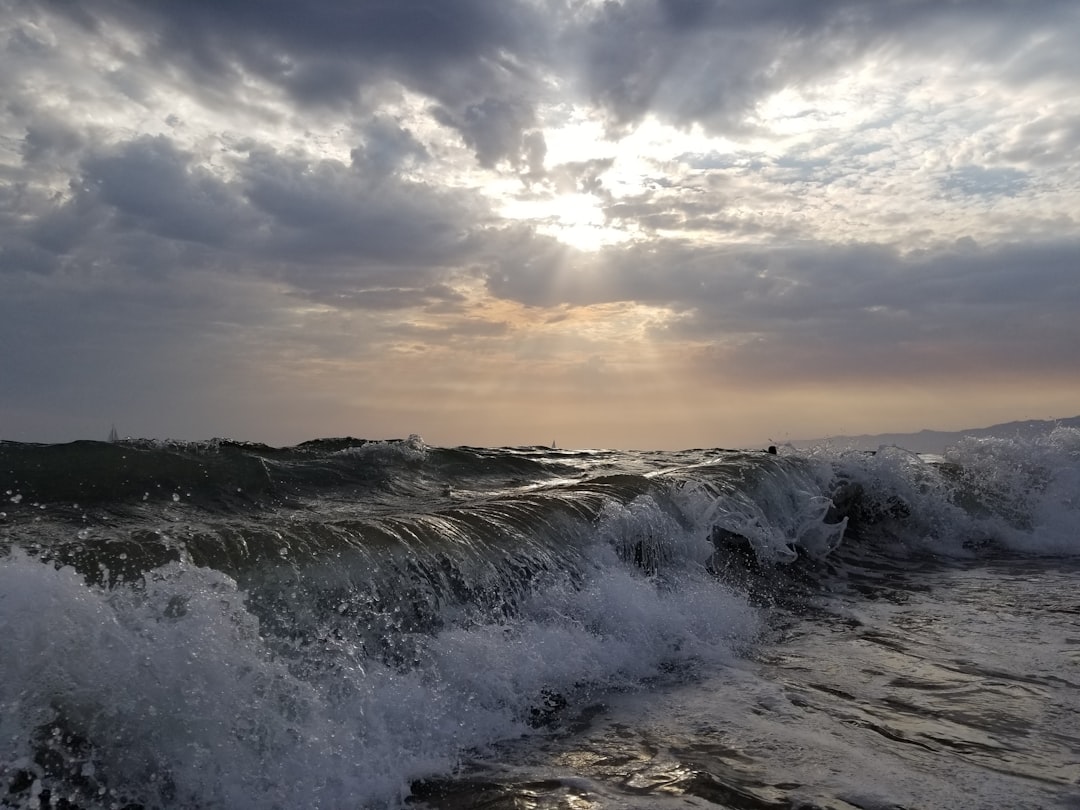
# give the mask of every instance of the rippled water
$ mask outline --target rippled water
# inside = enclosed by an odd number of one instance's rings
[[[609,695],[545,739],[520,741],[470,763],[468,777],[428,784],[418,803],[438,808],[661,808],[674,807],[887,809],[898,808],[1076,808],[1080,800],[1080,565],[1010,559],[963,564],[926,560],[847,572],[833,582],[834,588],[774,617],[774,626],[751,654],[719,671],[672,673],[643,693]]]

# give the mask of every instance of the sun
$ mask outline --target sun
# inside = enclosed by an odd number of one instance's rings
[[[631,240],[634,235],[625,229],[609,226],[607,216],[596,197],[590,195],[577,193],[560,195],[551,202],[557,212],[555,221],[539,225],[538,231],[550,235],[571,246],[583,251],[594,251]]]
[[[514,199],[506,201],[499,212],[504,218],[531,223],[536,232],[550,236],[569,246],[582,251],[590,252],[631,240],[635,236],[632,232],[611,225],[599,199],[594,195],[577,192],[546,194],[523,199]]]
[[[528,222],[536,230],[580,251],[593,252],[634,239],[636,231],[613,221],[608,212],[613,196],[608,189],[608,176],[617,159],[618,145],[606,137],[602,124],[595,116],[594,111],[566,105],[543,110],[541,115],[548,120],[542,130],[545,152],[542,178],[532,178],[527,186],[502,194],[498,210],[500,215],[508,219]]]
[[[631,217],[611,216],[619,202],[630,201],[623,209],[632,211],[638,202],[656,196],[655,178],[687,155],[733,152],[739,146],[728,139],[707,133],[700,125],[678,128],[649,114],[630,131],[613,134],[601,113],[594,108],[567,104],[541,108],[539,114],[545,149],[542,171],[531,171],[529,175],[503,175],[484,184],[498,214],[504,218],[529,224],[537,233],[548,235],[579,251],[592,252],[649,237],[649,231]]]

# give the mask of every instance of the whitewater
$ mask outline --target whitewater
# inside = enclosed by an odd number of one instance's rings
[[[941,456],[922,456],[891,446],[869,453],[834,448],[657,452],[427,446],[418,435],[401,440],[321,439],[286,448],[231,441],[0,442],[0,806],[24,808],[803,808],[1080,808],[1080,430],[1060,427],[1042,437],[965,438]]]

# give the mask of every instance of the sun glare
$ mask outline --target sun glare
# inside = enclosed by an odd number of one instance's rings
[[[542,181],[532,183],[527,194],[516,193],[490,186],[494,196],[501,197],[500,213],[506,218],[528,221],[537,230],[581,251],[593,251],[632,240],[639,236],[639,230],[612,221],[606,210],[613,200],[641,192],[646,178],[655,168],[653,155],[639,152],[640,142],[626,144],[625,139],[611,140],[594,110],[563,105],[545,110],[541,113],[550,124],[543,129],[546,150],[544,163],[545,175]]]
[[[632,233],[609,225],[599,199],[593,195],[574,192],[533,199],[518,199],[507,201],[501,211],[501,215],[509,219],[526,220],[533,224],[537,232],[551,236],[566,244],[583,251],[595,251],[609,245],[621,243],[634,238]]]

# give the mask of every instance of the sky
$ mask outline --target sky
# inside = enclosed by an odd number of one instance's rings
[[[817,436],[975,427],[1017,419],[1062,418],[1080,412],[1080,4],[1073,0],[193,0],[153,3],[138,0],[0,0],[0,440],[53,442],[121,435],[184,439],[224,437],[282,445],[327,435],[385,438],[420,434],[429,444],[644,448],[749,447]]]

